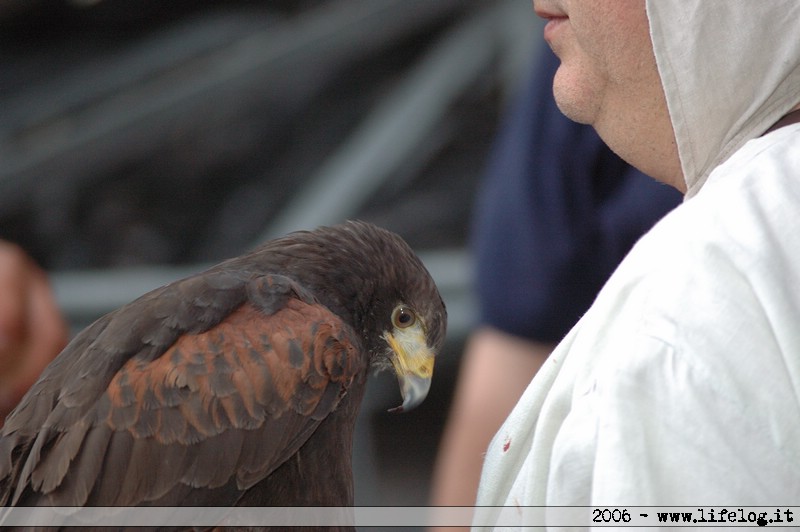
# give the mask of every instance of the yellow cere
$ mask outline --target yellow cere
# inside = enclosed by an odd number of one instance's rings
[[[384,337],[396,355],[390,359],[398,375],[407,375],[412,374],[422,378],[432,378],[434,363],[434,355],[427,345],[423,328],[418,323],[413,326],[403,329],[396,328],[391,332],[384,333]]]

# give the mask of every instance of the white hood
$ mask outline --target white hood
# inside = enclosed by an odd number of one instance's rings
[[[749,140],[762,134],[800,101],[800,0],[647,0],[647,10],[656,60],[663,84],[687,186],[687,197],[694,195],[704,183],[711,171]]]

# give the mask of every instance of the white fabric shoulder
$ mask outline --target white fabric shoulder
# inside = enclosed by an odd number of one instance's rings
[[[565,505],[638,505],[791,504],[800,499],[800,219],[794,207],[800,202],[800,132],[800,124],[751,141],[712,174],[702,192],[671,213],[637,244],[603,289],[592,308],[561,343],[496,436],[488,451],[478,504],[516,506]]]

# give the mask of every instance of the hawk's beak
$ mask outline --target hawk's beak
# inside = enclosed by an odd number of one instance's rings
[[[419,322],[410,327],[404,328],[395,328],[390,332],[384,333],[384,337],[391,348],[392,352],[390,359],[394,367],[399,382],[403,403],[399,406],[390,410],[390,412],[401,412],[410,410],[422,403],[429,391],[434,363],[434,353],[427,345],[424,330]]]

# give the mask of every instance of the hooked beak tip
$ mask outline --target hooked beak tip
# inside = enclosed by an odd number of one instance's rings
[[[411,374],[402,375],[398,374],[398,379],[400,386],[403,402],[400,406],[390,409],[389,412],[395,413],[406,412],[413,409],[422,403],[426,397],[430,388],[431,381],[430,377],[421,377],[417,375]]]

